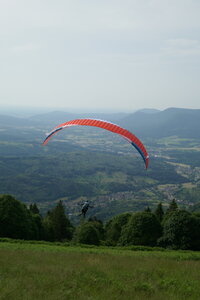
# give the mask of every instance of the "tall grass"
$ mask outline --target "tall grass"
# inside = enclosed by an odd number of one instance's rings
[[[134,299],[141,300],[146,299],[161,300],[178,299],[182,300],[187,299],[200,299],[200,253],[196,252],[166,251],[137,251],[103,248],[88,248],[42,244],[16,243],[5,242],[0,244],[0,299],[3,300],[33,300],[41,300],[92,299]]]

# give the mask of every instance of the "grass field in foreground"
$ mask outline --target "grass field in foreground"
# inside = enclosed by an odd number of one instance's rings
[[[87,248],[71,246],[66,247],[57,245],[22,243],[0,242],[0,300],[7,300],[12,299],[19,300],[41,300],[92,299],[133,299],[144,300],[151,299],[155,300],[192,299],[200,299],[200,252],[182,251],[136,251],[105,248]]]

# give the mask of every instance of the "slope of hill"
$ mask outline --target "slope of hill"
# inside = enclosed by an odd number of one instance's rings
[[[8,127],[27,126],[27,127],[37,125],[37,121],[36,120],[32,120],[27,118],[13,117],[15,116],[5,115],[1,114],[0,117],[0,127]]]
[[[44,242],[27,242],[22,241],[8,240],[0,243],[1,287],[1,299],[27,299],[32,300],[57,299],[61,300],[66,299],[111,299],[130,299],[151,300],[160,299],[167,300],[188,299],[192,300],[199,299],[200,289],[199,281],[200,253],[196,251],[174,251],[172,250],[158,251],[158,247],[155,251],[146,251],[140,247],[144,251],[136,251],[136,248],[132,247],[135,251],[121,248],[87,246],[69,246],[66,242],[61,245]]]
[[[83,114],[77,113],[72,113],[61,111],[54,111],[54,112],[37,115],[31,117],[30,119],[34,121],[40,122],[42,124],[50,126],[54,126],[67,121],[69,120],[83,118],[93,118],[106,120],[111,121],[115,121],[125,117],[125,116],[129,114],[123,113],[94,113],[81,113]]]
[[[200,132],[199,130],[200,126],[200,109],[188,109],[174,108],[170,108],[163,111],[152,113],[151,114],[141,111],[131,114],[124,118],[119,121],[121,125],[131,130],[137,134],[142,137],[158,138],[170,136],[174,136],[192,138],[200,138]]]

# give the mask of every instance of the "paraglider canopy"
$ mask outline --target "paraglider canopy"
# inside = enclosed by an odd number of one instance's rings
[[[119,126],[108,121],[101,120],[95,119],[74,119],[76,120],[71,120],[61,124],[55,127],[47,136],[42,145],[46,145],[52,136],[62,129],[77,125],[86,126],[92,126],[101,128],[112,132],[120,135],[133,145],[135,147],[142,157],[144,161],[146,168],[148,168],[149,160],[149,156],[146,150],[146,149],[140,140],[133,134],[129,131]]]

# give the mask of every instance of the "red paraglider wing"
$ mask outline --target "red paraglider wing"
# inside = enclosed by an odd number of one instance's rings
[[[133,134],[127,130],[117,125],[107,121],[95,119],[78,119],[74,120],[71,120],[61,124],[56,127],[50,132],[46,138],[43,143],[43,145],[46,145],[52,136],[62,129],[72,126],[80,125],[83,126],[92,126],[101,128],[112,132],[120,135],[129,141],[138,151],[141,155],[145,163],[146,167],[147,168],[148,168],[149,158],[149,156],[144,146],[140,140]]]

